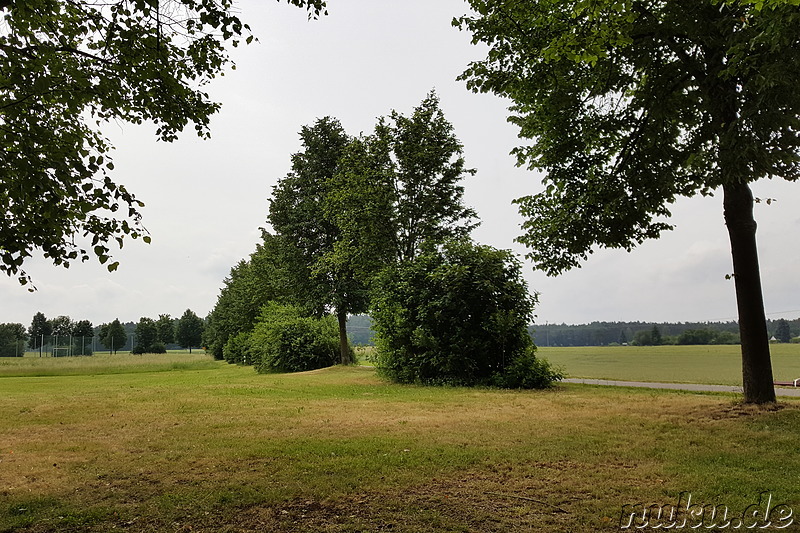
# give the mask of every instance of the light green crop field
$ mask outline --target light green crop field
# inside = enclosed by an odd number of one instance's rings
[[[146,361],[130,355],[99,359],[31,361],[29,369],[13,360],[18,375],[0,378],[0,532],[338,532],[375,531],[414,532],[619,531],[624,504],[674,505],[691,492],[692,503],[726,508],[739,517],[767,491],[773,502],[800,512],[796,473],[800,471],[800,401],[787,400],[771,408],[742,407],[735,396],[568,385],[544,391],[518,391],[393,385],[380,380],[370,367],[340,367],[289,375],[257,375],[251,368],[233,366],[196,355],[166,354]],[[757,524],[784,525],[774,513]]]
[[[623,346],[607,347],[603,346],[583,347],[538,347],[537,355],[545,358],[556,366],[563,368],[569,377],[661,382],[700,383],[708,384],[741,385],[742,376],[740,347],[732,345],[717,345],[713,346],[661,346],[649,347]],[[780,382],[800,378],[800,344],[772,344],[771,351],[774,378]]]

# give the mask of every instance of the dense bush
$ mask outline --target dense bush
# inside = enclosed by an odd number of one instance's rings
[[[264,307],[250,336],[249,351],[259,372],[293,372],[304,371],[331,366],[340,361],[338,323],[334,317],[315,318],[303,316],[298,308],[270,302]]]
[[[138,343],[131,351],[132,354],[140,355],[145,353],[158,354],[163,354],[167,353],[166,346],[161,341],[156,341],[151,344],[145,345]]]
[[[530,349],[514,359],[502,374],[495,374],[493,385],[504,388],[537,389],[547,388],[555,381],[562,380],[565,376],[561,370],[552,368],[547,360],[535,357],[534,350]]]
[[[228,363],[250,365],[254,364],[253,359],[250,353],[250,331],[246,332],[241,332],[233,336],[229,337],[223,348],[223,357]]]
[[[372,315],[376,335],[378,370],[394,382],[409,383],[468,385],[489,385],[530,388],[547,386],[560,375],[534,357],[534,346],[526,329],[532,317],[535,297],[531,296],[521,275],[520,264],[511,253],[463,240],[428,249],[413,260],[389,267],[378,277]]]
[[[156,323],[152,318],[142,317],[136,326],[135,335],[136,344],[130,352],[134,354],[153,353],[159,354],[166,353],[166,347],[164,343],[159,340],[158,333],[158,328]]]

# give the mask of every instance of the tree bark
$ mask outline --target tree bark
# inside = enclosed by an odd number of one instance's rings
[[[730,239],[739,322],[742,356],[744,403],[762,404],[776,401],[771,363],[768,335],[763,300],[756,242],[756,224],[753,214],[753,195],[747,183],[736,183],[723,186],[724,194],[724,216]]]
[[[343,365],[347,365],[351,364],[349,348],[349,344],[347,336],[346,326],[347,316],[345,312],[337,312],[337,316],[339,328],[340,349],[341,363]]]

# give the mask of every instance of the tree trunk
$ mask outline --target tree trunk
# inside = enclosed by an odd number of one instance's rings
[[[744,399],[745,403],[762,404],[776,401],[770,355],[769,344],[761,285],[756,242],[756,223],[753,216],[753,195],[747,183],[724,185],[724,215],[730,238],[741,343]]]
[[[337,316],[339,328],[340,349],[341,363],[343,365],[347,365],[351,364],[346,327],[347,315],[343,312],[337,312]]]

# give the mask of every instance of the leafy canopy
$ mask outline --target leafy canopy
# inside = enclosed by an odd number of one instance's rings
[[[110,260],[110,244],[115,242],[121,247],[125,236],[150,240],[141,224],[141,202],[122,185],[114,182],[110,175],[114,165],[109,156],[112,146],[99,130],[105,122],[153,123],[159,140],[172,141],[190,123],[200,137],[208,137],[210,116],[220,108],[201,88],[230,64],[225,45],[252,41],[248,26],[238,18],[232,0],[0,0],[0,188],[0,270],[26,284],[30,281],[22,266],[35,250],[41,250],[54,264],[68,267],[73,260],[87,261],[92,253],[103,264]],[[290,4],[307,8],[311,17],[324,12],[324,0],[289,0]],[[119,263],[110,262],[107,269],[114,271]]]
[[[116,319],[109,324],[104,324],[100,326],[99,335],[101,344],[115,353],[127,343],[128,337],[123,325],[120,323],[119,319]]]
[[[292,156],[291,172],[279,180],[269,202],[268,220],[275,231],[286,243],[284,250],[285,260],[290,267],[288,271],[296,285],[297,300],[302,306],[320,313],[331,308],[337,314],[364,312],[367,304],[366,288],[349,263],[327,261],[328,257],[342,237],[342,231],[334,218],[326,215],[325,206],[332,191],[334,177],[339,170],[342,156],[351,139],[337,119],[325,116],[310,126],[303,126],[300,133],[303,148]]]
[[[490,46],[486,59],[472,63],[462,76],[471,90],[496,93],[513,100],[511,121],[520,127],[520,136],[533,142],[515,150],[519,164],[544,172],[545,191],[515,200],[526,220],[520,241],[529,247],[529,256],[538,267],[553,275],[579,265],[596,246],[629,249],[649,238],[655,238],[673,226],[664,221],[676,197],[710,193],[717,187],[745,184],[767,176],[796,180],[800,174],[800,12],[797,1],[635,0],[547,0],[520,2],[513,0],[471,0],[476,16],[462,16],[453,23],[473,33],[473,40]]]
[[[175,334],[176,341],[182,348],[187,348],[191,351],[192,347],[199,347],[202,343],[204,324],[203,320],[188,308],[176,323]],[[157,338],[157,329],[155,335]]]
[[[345,149],[326,204],[326,214],[336,222],[343,236],[337,244],[338,259],[356,265],[357,270],[376,271],[387,262],[410,260],[416,256],[424,243],[440,243],[452,238],[466,237],[478,224],[476,212],[463,204],[464,189],[462,180],[476,171],[467,167],[463,155],[463,146],[455,134],[453,125],[444,116],[438,96],[432,90],[408,116],[393,110],[388,119],[380,117],[373,133],[353,140]]]

